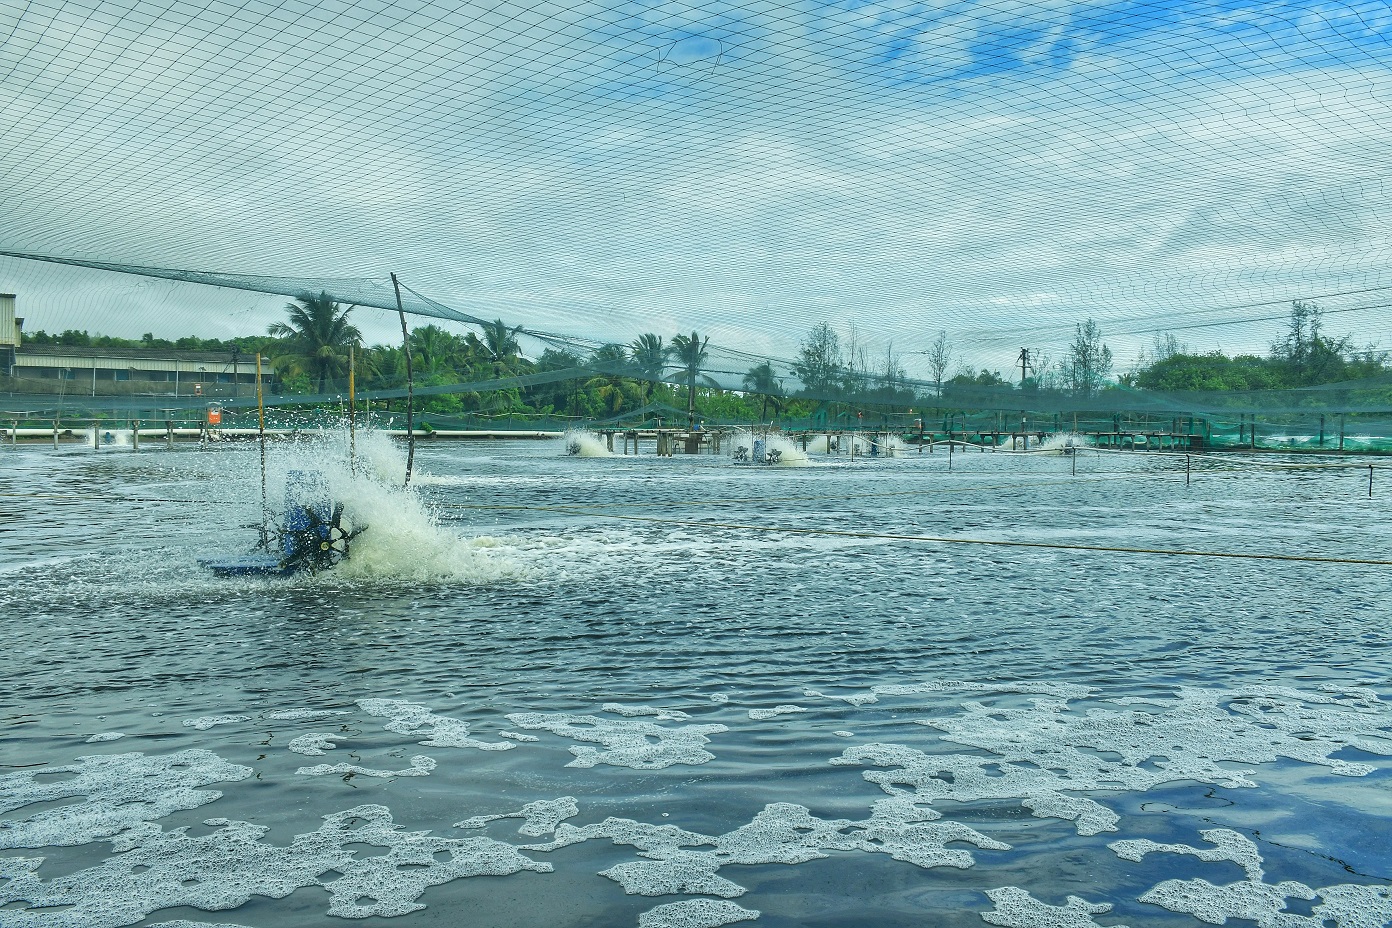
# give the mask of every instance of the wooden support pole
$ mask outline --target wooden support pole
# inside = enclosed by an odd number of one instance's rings
[[[404,486],[409,486],[413,465],[415,440],[413,414],[413,380],[412,361],[407,324],[403,309],[398,278],[393,271],[391,275],[403,338],[403,348],[407,378],[407,421],[408,453]]]

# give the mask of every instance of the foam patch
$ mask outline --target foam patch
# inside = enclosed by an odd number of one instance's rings
[[[250,716],[239,715],[235,716],[214,716],[202,717],[183,721],[183,726],[201,731],[210,729],[218,725],[232,724],[251,720]]]
[[[868,764],[899,769],[891,771],[866,771],[862,776],[891,794],[901,793],[904,786],[911,787],[919,802],[971,802],[985,800],[1017,800],[1037,817],[1055,817],[1073,821],[1079,834],[1087,835],[1116,830],[1117,814],[1091,799],[1066,796],[1061,790],[1101,789],[1092,781],[1079,781],[1047,769],[1005,763],[990,757],[951,754],[933,755],[902,745],[877,743],[848,748],[830,763],[834,765]]]
[[[211,834],[191,838],[186,827],[144,835],[123,853],[97,866],[45,882],[27,862],[2,861],[10,880],[0,887],[0,905],[23,900],[32,908],[68,906],[56,924],[52,912],[6,909],[6,928],[44,928],[58,924],[98,928],[115,928],[136,923],[156,911],[183,905],[214,912],[236,908],[257,895],[280,899],[301,888],[320,884],[330,896],[327,914],[347,918],[403,915],[425,907],[415,901],[428,887],[467,877],[508,875],[525,870],[548,873],[553,867],[524,858],[514,847],[482,837],[451,839],[402,830],[383,806],[364,805],[324,817],[324,824],[315,832],[299,835],[286,847],[262,841],[267,828],[244,822],[210,819]],[[359,859],[351,844],[370,844],[387,852]],[[321,883],[319,878],[332,872],[337,878]]]
[[[1185,845],[1158,843],[1147,839],[1129,840],[1113,842],[1107,846],[1122,859],[1139,862],[1150,852],[1164,852],[1191,855],[1203,861],[1231,861],[1242,867],[1249,880],[1261,880],[1264,875],[1261,865],[1262,859],[1255,844],[1244,836],[1229,829],[1219,828],[1200,831],[1201,836],[1216,847],[1209,849],[1198,849]]]
[[[228,763],[207,750],[193,749],[155,757],[137,753],[79,757],[74,764],[0,775],[0,814],[21,810],[28,805],[83,797],[83,801],[40,811],[26,819],[0,818],[0,848],[75,846],[112,837],[178,811],[196,808],[221,798],[221,791],[199,789],[211,783],[243,780],[252,774],[252,768]],[[48,774],[75,774],[65,779],[51,779]]]
[[[519,833],[530,836],[539,836],[554,833],[559,823],[565,819],[573,817],[580,813],[574,797],[562,797],[555,800],[540,800],[524,805],[518,812],[473,817],[454,824],[455,828],[480,828],[493,821],[514,818],[524,818],[524,824],[518,829]]]
[[[536,736],[504,730],[499,730],[498,735],[505,738],[519,742],[530,743],[538,742],[540,739]]]
[[[623,705],[616,703],[606,703],[601,706],[601,711],[617,714],[626,717],[653,716],[659,721],[684,721],[690,718],[689,714],[678,710],[666,709],[644,706]]]
[[[1006,928],[1103,928],[1091,916],[1110,912],[1113,907],[1111,903],[1090,903],[1076,896],[1068,896],[1064,906],[1050,906],[1034,898],[1024,889],[1017,887],[1004,887],[986,891],[987,895],[996,906],[993,910],[982,914],[982,920]],[[1117,924],[1109,928],[1128,928],[1124,925]]]
[[[645,720],[614,720],[592,716],[534,713],[515,713],[506,716],[514,725],[527,730],[544,730],[578,741],[604,745],[604,751],[582,745],[571,746],[570,751],[577,758],[565,766],[587,768],[602,764],[650,770],[681,764],[699,765],[713,759],[714,755],[700,747],[710,742],[707,735],[727,731],[727,727],[721,724],[689,725],[668,728]]]
[[[399,700],[383,699],[365,699],[356,701],[358,705],[371,716],[387,718],[386,730],[409,735],[428,735],[428,739],[417,742],[426,746],[472,748],[490,751],[513,750],[517,745],[510,742],[484,742],[471,737],[468,723],[462,720],[434,714],[427,707]]]
[[[296,708],[298,709],[280,710],[267,713],[266,718],[274,720],[301,721],[310,721],[326,719],[331,717],[349,714],[346,710],[335,710]]]
[[[1388,716],[1376,697],[1363,691],[1341,695],[1305,693],[1279,687],[1251,686],[1232,690],[1181,687],[1174,699],[1119,699],[1113,705],[1147,705],[1147,710],[1100,708],[1072,711],[1067,699],[1035,696],[1027,708],[999,708],[968,701],[957,715],[918,722],[942,731],[942,740],[979,749],[992,755],[932,755],[897,744],[876,744],[847,749],[833,764],[865,763],[902,769],[892,773],[868,771],[863,775],[891,793],[907,785],[926,801],[1018,800],[1037,816],[1073,820],[1080,835],[1116,830],[1117,814],[1077,792],[1149,790],[1162,784],[1187,780],[1230,788],[1256,786],[1249,769],[1233,770],[1222,763],[1262,764],[1284,758],[1322,766],[1339,775],[1362,776],[1374,768],[1331,756],[1351,746],[1374,754],[1392,755]]]
[[[121,732],[105,732],[94,734],[86,739],[84,743],[101,743],[119,740],[126,736]]]
[[[749,710],[748,717],[752,720],[766,720],[783,715],[803,713],[809,711],[802,707],[794,705],[780,705],[772,708],[756,709]]]
[[[1175,844],[1161,844],[1146,840],[1118,841],[1108,846],[1123,859],[1141,861],[1147,853],[1160,852],[1190,855],[1204,861],[1231,861],[1242,867],[1248,878],[1228,885],[1216,885],[1202,879],[1164,881],[1140,897],[1140,901],[1190,915],[1209,924],[1224,924],[1229,918],[1252,920],[1261,928],[1327,928],[1331,922],[1338,928],[1385,928],[1392,920],[1392,887],[1344,884],[1315,889],[1294,880],[1271,884],[1263,882],[1262,858],[1256,844],[1245,836],[1228,829],[1211,829],[1200,832],[1204,839],[1215,846],[1210,850]],[[1310,917],[1287,911],[1290,898],[1306,900],[1321,899]]]
[[[847,695],[826,694],[812,689],[804,689],[803,696],[810,698],[826,698],[845,702],[853,707],[857,707],[878,702],[878,697],[873,693],[862,693]]]
[[[620,864],[600,873],[620,883],[628,894],[700,893],[731,898],[744,894],[745,888],[717,873],[725,865],[799,864],[829,856],[828,851],[879,853],[925,868],[941,866],[968,867],[974,862],[966,850],[945,848],[948,842],[965,842],[987,849],[1006,850],[1010,847],[958,823],[936,823],[937,812],[916,805],[911,797],[901,796],[876,802],[869,820],[820,820],[802,806],[789,803],[769,803],[748,824],[719,836],[703,835],[668,825],[658,825],[611,817],[597,824],[578,827],[562,824],[556,828],[553,842],[523,846],[523,850],[550,851],[591,840],[606,839],[618,845],[632,845],[644,859]]]
[[[426,776],[436,768],[437,764],[433,758],[423,755],[416,755],[411,758],[411,767],[396,771],[368,768],[353,764],[343,763],[333,765],[323,764],[297,768],[296,773],[300,775],[316,776],[335,775],[352,775],[379,778],[411,777]]]
[[[340,740],[345,740],[345,736],[341,734],[313,732],[305,734],[292,739],[287,746],[290,751],[309,756],[323,756],[325,752],[337,748],[333,741]]]
[[[758,919],[760,911],[745,909],[733,903],[720,900],[695,899],[661,905],[639,915],[639,928],[718,928],[741,921]]]

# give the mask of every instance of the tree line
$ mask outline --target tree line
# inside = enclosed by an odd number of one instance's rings
[[[422,388],[479,383],[477,391],[425,390],[418,407],[426,414],[453,415],[472,413],[615,419],[630,413],[693,423],[702,418],[767,422],[776,418],[841,417],[851,422],[866,410],[884,414],[985,402],[994,394],[1012,391],[1058,397],[1091,397],[1111,391],[1230,392],[1288,389],[1377,378],[1387,373],[1389,353],[1355,348],[1349,337],[1330,338],[1318,305],[1297,301],[1292,307],[1287,329],[1264,356],[1193,352],[1172,334],[1161,334],[1130,370],[1114,375],[1114,356],[1094,319],[1076,324],[1073,340],[1058,357],[1024,348],[1009,381],[999,370],[978,370],[965,362],[943,329],[921,353],[930,377],[913,380],[892,344],[877,350],[851,325],[841,332],[825,321],[812,326],[801,340],[794,358],[779,368],[767,360],[749,367],[736,386],[725,389],[710,375],[710,339],[694,331],[669,337],[647,332],[627,344],[611,343],[590,350],[554,343],[533,359],[524,356],[519,339],[523,329],[496,319],[460,336],[433,324],[412,328],[407,339],[416,384]],[[281,392],[322,396],[343,390],[352,351],[361,387],[383,389],[405,383],[406,351],[402,345],[367,346],[350,318],[352,309],[323,293],[302,295],[286,306],[286,319],[270,325],[265,335],[230,339],[120,339],[73,330],[25,335],[28,343],[98,348],[115,347],[225,351],[231,360],[262,354],[279,374]]]

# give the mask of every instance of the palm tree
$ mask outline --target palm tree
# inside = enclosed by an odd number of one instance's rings
[[[484,352],[494,366],[495,377],[499,376],[507,369],[513,366],[513,360],[520,356],[521,349],[516,337],[522,330],[522,326],[509,328],[500,318],[490,323],[485,323],[482,328]]]
[[[768,408],[771,403],[775,407],[775,414],[782,411],[784,393],[781,382],[777,378],[774,370],[769,362],[764,362],[747,371],[743,379],[744,388],[748,392],[760,394],[762,399],[761,421],[767,418]]]
[[[635,366],[637,376],[644,381],[643,385],[644,403],[650,402],[655,383],[661,380],[665,372],[670,349],[663,345],[663,338],[653,333],[645,333],[629,345],[629,355]]]
[[[642,400],[642,387],[622,372],[629,362],[624,347],[616,344],[607,344],[595,350],[589,363],[596,368],[596,375],[585,383],[585,390],[593,390],[607,413],[617,414],[632,406],[638,405]]]
[[[698,378],[710,386],[719,386],[713,379],[700,373],[701,366],[706,362],[709,337],[702,339],[697,332],[693,331],[690,336],[678,335],[672,338],[671,354],[683,370],[687,379],[688,430],[694,429],[695,420],[694,393]]]
[[[358,328],[348,323],[348,317],[354,306],[344,308],[324,291],[317,295],[307,293],[299,295],[294,302],[287,304],[288,321],[270,324],[268,334],[281,339],[285,351],[272,360],[276,366],[296,374],[302,373],[317,380],[317,393],[324,394],[326,379],[346,374],[348,363],[348,347],[361,345],[362,336]]]

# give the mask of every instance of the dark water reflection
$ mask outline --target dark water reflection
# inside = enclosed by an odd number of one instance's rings
[[[924,680],[1050,681],[1092,685],[1109,697],[1166,693],[1179,685],[1370,686],[1387,698],[1390,567],[959,545],[702,526],[693,523],[1392,560],[1387,543],[1392,493],[1366,498],[1366,471],[1257,468],[1203,461],[1186,487],[1182,458],[1108,455],[1068,458],[982,455],[925,455],[797,468],[734,468],[718,458],[563,458],[557,443],[425,446],[417,460],[436,479],[421,486],[443,526],[433,544],[486,535],[499,540],[487,555],[513,575],[477,584],[465,569],[443,580],[384,573],[267,584],[209,579],[196,558],[240,546],[257,514],[249,449],[142,453],[5,450],[0,486],[0,633],[5,643],[0,699],[0,763],[63,764],[82,754],[205,748],[257,770],[259,778],[225,786],[222,801],[163,820],[166,829],[220,815],[270,825],[272,841],[315,829],[321,816],[363,802],[381,802],[408,828],[447,833],[456,819],[559,795],[577,796],[585,824],[611,814],[716,834],[743,825],[767,802],[800,802],[821,817],[861,818],[881,792],[852,769],[826,765],[850,743],[884,740],[930,748],[935,735],[912,720],[954,711],[964,695],[856,706],[804,696],[807,687],[835,695]],[[1242,876],[1234,864],[1199,865],[1190,857],[1128,864],[1063,820],[1034,818],[1016,802],[949,813],[1017,850],[975,853],[974,868],[922,870],[878,855],[721,870],[752,891],[737,902],[765,912],[758,925],[981,925],[985,888],[1018,884],[1056,906],[1070,893],[1117,904],[1105,924],[1193,924],[1192,919],[1135,901],[1152,884],[1184,872],[1227,883]],[[1254,791],[1185,784],[1102,799],[1123,816],[1121,836],[1199,844],[1198,829],[1218,826],[1282,836],[1262,846],[1272,880],[1377,882],[1392,877],[1388,759],[1367,755],[1377,772],[1357,780],[1281,760]],[[515,751],[462,755],[418,746],[353,708],[364,697],[410,699],[469,722],[490,741],[509,712],[596,712],[604,701],[670,706],[731,728],[711,745],[716,761],[655,771],[565,768],[567,743],[548,735]],[[392,924],[455,924],[464,905],[486,924],[637,924],[637,913],[681,897],[631,898],[595,872],[633,857],[632,849],[592,842],[551,854],[557,873],[460,880],[426,891],[427,908]],[[296,777],[301,763],[349,761],[347,749],[313,761],[284,751],[289,738],[329,723],[265,722],[262,712],[300,706],[343,707],[356,761],[377,767],[425,752],[442,763],[431,777],[378,780]],[[323,918],[324,893],[315,888],[215,916],[185,908],[157,915],[273,927]],[[104,844],[44,851],[55,874],[104,859]],[[241,713],[254,721],[193,732],[181,720]],[[752,723],[748,709],[785,703],[810,712]],[[127,734],[112,744],[83,743],[100,730]],[[487,834],[520,842],[505,822]]]

